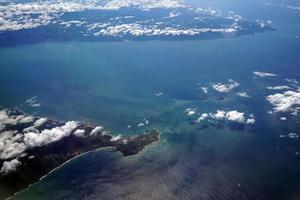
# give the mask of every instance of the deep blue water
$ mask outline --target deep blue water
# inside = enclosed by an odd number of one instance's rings
[[[299,131],[299,118],[295,117],[285,123],[279,121],[277,116],[267,114],[271,108],[265,98],[272,91],[266,91],[265,87],[271,85],[282,85],[284,78],[293,78],[300,81],[300,39],[295,36],[300,36],[300,11],[273,6],[265,6],[257,2],[241,4],[237,3],[223,5],[214,0],[213,5],[226,10],[235,10],[250,20],[261,19],[270,19],[277,30],[234,38],[192,41],[178,41],[72,42],[46,42],[35,44],[0,48],[0,105],[4,107],[18,107],[30,113],[65,120],[82,120],[101,125],[114,134],[130,135],[139,134],[150,128],[156,128],[162,132],[161,141],[149,147],[139,155],[123,158],[117,153],[98,151],[73,160],[24,192],[18,195],[13,199],[269,199],[300,199],[300,157],[293,154],[300,149],[299,141],[280,140],[279,135],[286,131]],[[192,106],[203,112],[213,112],[217,109],[238,110],[256,115],[256,123],[253,127],[240,130],[214,127],[199,129],[199,125],[192,125],[183,110]],[[216,82],[225,82],[230,78],[240,83],[240,89],[250,94],[251,98],[241,98],[231,93],[223,95],[213,92],[210,86]],[[280,74],[279,78],[260,80],[253,79],[252,73],[257,70]],[[42,106],[35,108],[30,107],[23,102],[35,95]],[[203,95],[198,86],[206,86],[211,90],[204,100],[198,101]],[[145,118],[150,120],[150,124],[144,127],[135,126]],[[161,96],[155,96],[159,92],[163,92]],[[226,99],[218,100],[221,96]]]

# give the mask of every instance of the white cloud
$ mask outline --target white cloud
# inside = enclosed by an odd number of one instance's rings
[[[199,35],[203,33],[209,33],[207,32],[218,33],[230,33],[235,32],[238,30],[231,28],[185,28],[179,29],[181,28],[167,27],[160,28],[156,25],[149,25],[139,22],[141,23],[132,23],[113,25],[109,25],[104,27],[100,30],[98,32],[94,32],[93,35],[96,36],[121,36],[125,35],[140,36],[177,36],[181,35],[192,36]]]
[[[176,0],[121,0],[99,1],[85,1],[77,0],[71,1],[49,0],[44,1],[27,2],[19,3],[12,3],[5,5],[0,5],[0,31],[9,31],[25,29],[29,29],[47,25],[64,13],[71,12],[79,12],[85,10],[114,10],[119,9],[122,7],[127,7],[131,6],[139,8],[143,10],[147,10],[155,8],[174,8],[183,7],[180,1]]]
[[[16,170],[19,165],[20,167],[21,163],[18,159],[14,159],[10,161],[4,161],[4,162],[1,168],[0,173],[2,173],[6,174]]]
[[[17,133],[12,131],[5,131],[1,133],[0,134],[0,159],[7,159],[15,157],[23,153],[26,149],[26,147],[22,141],[23,135]]]
[[[61,25],[65,28],[69,28],[73,26],[77,26],[77,27],[81,26],[86,23],[88,22],[76,20],[71,20],[69,21],[64,21],[59,24]]]
[[[278,75],[275,74],[266,72],[254,71],[253,74],[259,77],[274,77]]]
[[[117,135],[119,136],[115,136],[110,139],[110,141],[114,142],[115,141],[119,141],[117,140],[121,139],[121,135]]]
[[[173,18],[179,16],[181,13],[176,12],[172,11],[168,14],[170,15],[166,18]]]
[[[15,130],[0,130],[0,160],[4,160],[16,158],[20,157],[24,155],[28,149],[45,145],[61,140],[63,138],[70,136],[72,133],[76,136],[80,137],[84,136],[85,130],[81,129],[76,129],[80,124],[74,121],[69,121],[62,125],[54,127],[50,129],[46,129],[40,130],[37,128],[44,124],[48,120],[45,118],[39,118],[35,121],[35,117],[23,114],[18,112],[6,110],[0,110],[0,125],[4,128],[8,125],[15,125],[24,123],[31,122],[30,126],[28,126],[21,131]],[[98,126],[91,131],[91,135],[100,133],[105,134],[105,132],[102,132],[103,128],[104,127]],[[149,124],[149,120],[144,119],[144,123]]]
[[[13,115],[10,111],[3,109],[5,110],[0,110],[0,131],[4,129],[7,125],[15,125],[21,123],[28,123],[33,121],[35,119],[31,116],[25,115]]]
[[[282,121],[286,121],[288,119],[285,117],[280,117],[281,122]]]
[[[254,124],[255,122],[255,118],[253,114],[250,114],[247,119],[244,112],[240,112],[236,110],[229,111],[227,112],[223,110],[217,110],[217,112],[215,113],[209,113],[209,115],[212,119],[219,120],[226,120],[235,122],[239,123],[250,124]]]
[[[300,136],[296,133],[292,132],[288,134],[288,137],[294,139],[298,139],[299,137]]]
[[[188,114],[186,115],[191,116],[195,114],[195,111],[192,110],[186,113]]]
[[[208,92],[208,88],[206,87],[201,87],[201,89],[203,92],[203,93],[207,94]]]
[[[289,83],[294,85],[295,86],[296,86],[300,83],[295,79],[285,79],[285,81]]]
[[[272,95],[267,96],[267,101],[269,101],[273,106],[274,113],[275,112],[289,112],[295,115],[297,115],[300,110],[300,93],[298,90],[297,92],[293,91],[287,91],[283,93],[279,93]]]
[[[267,87],[267,89],[272,90],[287,90],[292,89],[292,88],[288,86],[283,85],[281,86],[271,86]]]
[[[237,95],[241,97],[249,98],[250,96],[245,92],[238,92]]]
[[[86,131],[82,129],[79,129],[75,130],[73,134],[78,137],[83,137],[85,132]]]
[[[40,118],[34,122],[34,126],[37,127],[41,126],[46,122],[47,122],[48,119],[46,118]]]
[[[240,84],[235,81],[231,79],[229,79],[227,84],[220,83],[214,84],[213,83],[212,88],[219,92],[224,93],[230,92],[232,90],[238,86],[240,86],[238,85]]]
[[[226,111],[220,110],[216,110],[218,111],[214,114],[210,113],[210,116],[215,119],[220,120],[221,120],[225,119],[226,113]]]
[[[253,118],[249,118],[246,120],[246,124],[254,124],[255,123],[255,119]]]
[[[142,127],[146,125],[144,123],[140,123],[136,126],[138,127]]]
[[[187,115],[188,116],[192,116],[196,114],[196,109],[192,108],[187,108],[185,111]]]
[[[78,125],[77,122],[73,121],[68,121],[70,122],[66,122],[64,125],[57,127],[55,127],[51,129],[46,129],[44,130],[40,133],[33,132],[29,132],[24,134],[24,142],[27,147],[33,147],[42,146],[59,140],[70,135],[74,129],[76,129]]]
[[[158,97],[163,95],[163,93],[161,92],[159,92],[154,95]]]
[[[289,5],[291,6],[286,6],[287,8],[295,10],[300,10],[300,6],[293,6]]]
[[[33,125],[25,128],[23,130],[24,133],[33,132],[39,132],[37,128],[41,126],[45,123],[46,123],[48,119],[46,118],[40,118],[36,120]]]
[[[155,8],[174,8],[183,7],[183,4],[178,0],[111,0],[106,3],[104,7],[107,9],[118,9],[122,7],[137,7],[142,9],[147,10]]]
[[[32,107],[40,107],[41,105],[41,103],[38,103],[38,101],[37,96],[34,96],[25,101],[25,103]]]
[[[34,117],[30,116],[24,116],[23,118],[22,116],[18,122],[19,123],[29,123],[34,121]]]
[[[210,117],[209,116],[207,113],[202,113],[201,115],[197,120],[198,124],[199,123],[204,120]]]
[[[243,112],[239,112],[235,110],[234,111],[230,111],[226,113],[226,119],[230,121],[236,121],[234,122],[244,123],[245,121],[245,117]]]
[[[102,132],[103,128],[102,126],[96,126],[90,133],[90,135],[96,135]]]

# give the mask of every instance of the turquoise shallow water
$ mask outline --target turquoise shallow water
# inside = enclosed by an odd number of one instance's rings
[[[281,77],[300,79],[299,63],[300,41],[296,36],[300,33],[298,24],[300,12],[274,7],[259,7],[256,14],[263,18],[271,18],[277,31],[228,39],[194,41],[100,42],[52,42],[3,48],[0,48],[0,105],[4,107],[18,107],[28,112],[63,120],[80,120],[102,125],[114,134],[130,135],[139,134],[148,129],[156,128],[162,132],[161,141],[149,147],[142,153],[133,157],[123,158],[117,153],[98,151],[76,159],[56,171],[38,183],[18,195],[13,199],[296,199],[300,196],[300,159],[293,153],[299,149],[299,142],[283,142],[277,137],[285,130],[299,130],[299,119],[295,118],[287,123],[280,123],[277,118],[266,113],[271,107],[264,99],[268,93],[263,89],[269,85],[282,83]],[[217,109],[238,110],[248,113],[254,113],[257,122],[254,127],[240,131],[236,130],[217,128],[198,129],[198,125],[192,125],[183,110],[189,107],[195,107],[202,112],[213,112]],[[213,82],[226,82],[230,77],[241,84],[240,89],[248,92],[252,97],[246,100],[231,94],[222,95],[212,92],[203,100],[199,100],[203,95],[198,88],[202,86],[210,87]],[[280,78],[271,79],[266,81],[254,80],[252,73],[256,70],[279,74]],[[30,107],[23,102],[35,95],[42,106],[35,108]],[[142,127],[136,127],[145,119],[149,119],[149,125]],[[236,7],[250,19],[253,14],[245,12],[245,8]],[[164,95],[156,96],[160,91]],[[220,101],[220,96],[226,99]]]

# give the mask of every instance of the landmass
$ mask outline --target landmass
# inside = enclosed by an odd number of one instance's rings
[[[20,111],[4,109],[6,110],[0,110],[0,167],[2,166],[0,173],[0,199],[4,199],[9,197],[21,190],[36,182],[53,170],[60,166],[71,159],[87,152],[96,150],[102,148],[109,147],[120,152],[125,156],[129,156],[139,153],[146,146],[158,140],[159,138],[159,132],[155,130],[146,131],[144,134],[126,138],[119,136],[113,137],[100,126],[95,127],[85,123],[71,121],[65,122],[44,118],[30,116]]]
[[[222,38],[230,38],[269,31],[275,31],[270,20],[262,20],[250,21],[233,12],[223,12],[220,10],[209,8],[206,9],[184,4],[177,0],[154,0],[142,1],[138,0],[126,1],[116,1],[108,3],[110,5],[101,5],[90,3],[87,5],[81,1],[71,2],[65,1],[63,5],[60,1],[47,1],[15,3],[0,2],[3,14],[3,21],[0,25],[0,47],[13,46],[27,44],[41,43],[51,41],[85,41],[89,42],[118,41],[139,41],[160,40],[164,41],[181,40],[202,40]]]

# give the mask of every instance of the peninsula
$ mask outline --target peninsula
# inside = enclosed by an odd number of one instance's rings
[[[31,116],[20,111],[4,109],[0,111],[0,199],[4,199],[36,182],[53,170],[71,159],[84,153],[106,147],[110,147],[123,154],[123,156],[128,156],[136,154],[145,148],[144,147],[158,140],[159,136],[158,131],[154,130],[147,131],[143,134],[126,138],[119,136],[112,136],[100,126],[94,127],[86,123],[72,121],[64,122],[50,119]]]

